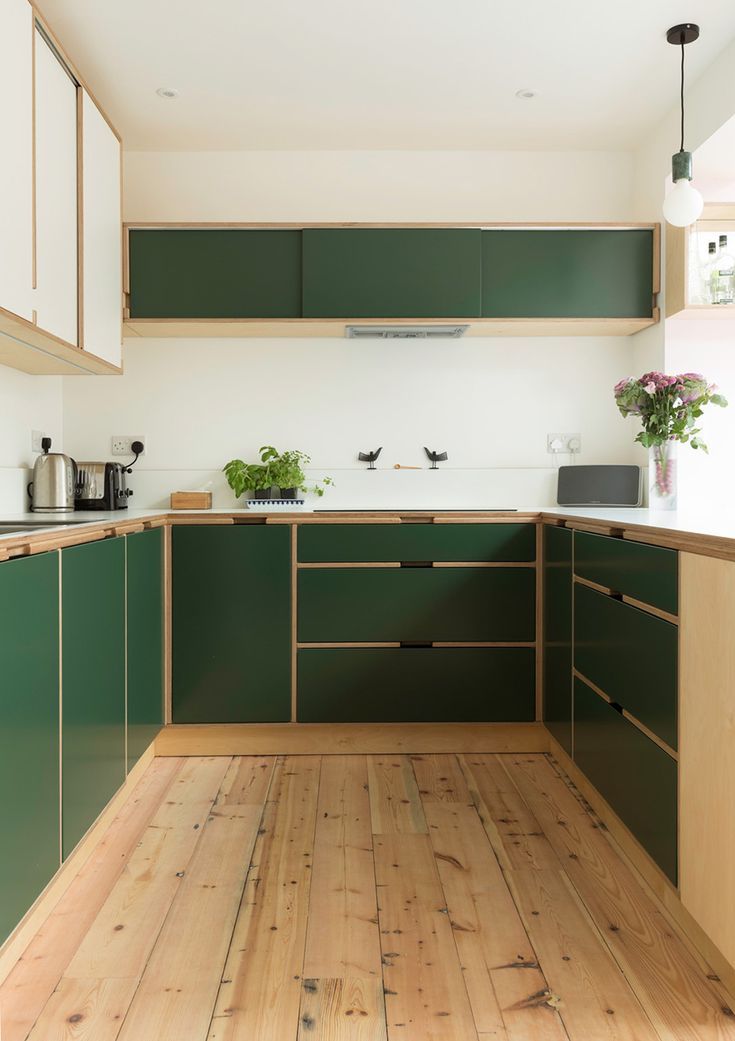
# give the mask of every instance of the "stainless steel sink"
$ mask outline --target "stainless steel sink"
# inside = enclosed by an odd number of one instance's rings
[[[75,525],[87,523],[87,520],[83,520],[57,519],[50,517],[48,519],[40,520],[20,520],[16,521],[4,520],[0,520],[0,535],[42,530],[55,527]]]

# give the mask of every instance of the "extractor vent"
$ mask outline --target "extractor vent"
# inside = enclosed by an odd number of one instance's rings
[[[350,325],[346,326],[346,338],[373,339],[454,339],[462,337],[470,326],[466,324],[452,325],[425,324],[427,325]]]

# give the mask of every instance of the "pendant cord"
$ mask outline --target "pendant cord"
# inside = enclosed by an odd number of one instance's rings
[[[681,41],[681,75],[680,98],[681,120],[681,136],[680,151],[684,152],[684,64],[685,46],[684,35],[682,32]]]

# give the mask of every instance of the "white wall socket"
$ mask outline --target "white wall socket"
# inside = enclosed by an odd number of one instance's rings
[[[577,433],[549,433],[547,436],[547,452],[551,454],[578,454],[581,450],[581,434]]]
[[[32,430],[31,435],[31,450],[36,453],[40,453],[43,451],[41,442],[44,437],[50,437],[50,435],[44,432],[36,430]]]
[[[145,446],[141,455],[145,455],[146,435],[113,435],[111,442],[111,454],[114,456],[132,456],[133,454],[131,446],[134,441],[140,441]]]

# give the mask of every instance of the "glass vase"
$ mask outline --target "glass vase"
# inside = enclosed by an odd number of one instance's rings
[[[649,509],[654,510],[675,510],[677,506],[677,453],[678,443],[674,440],[669,440],[661,444],[649,447]]]

